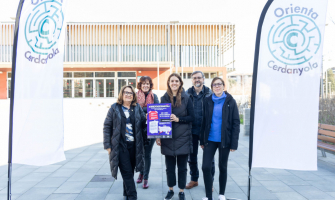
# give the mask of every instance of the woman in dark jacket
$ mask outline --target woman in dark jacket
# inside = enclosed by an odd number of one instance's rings
[[[193,148],[192,143],[192,135],[191,130],[192,126],[192,122],[194,119],[194,114],[192,101],[182,88],[183,84],[181,77],[178,74],[174,73],[169,76],[167,83],[167,91],[161,99],[161,103],[172,103],[172,112],[171,116],[172,126],[172,139],[156,139],[157,145],[161,146],[161,152],[165,157],[166,170],[167,178],[167,182],[169,190],[164,200],[171,200],[174,194],[173,188],[176,184],[176,176],[175,169],[177,163],[178,171],[178,186],[180,189],[179,195],[179,200],[184,200],[185,198],[184,190],[186,186],[187,168],[188,154],[191,153]]]
[[[219,193],[219,200],[226,200],[224,195],[227,181],[227,166],[229,153],[237,150],[239,137],[240,125],[239,113],[236,102],[230,94],[224,91],[224,83],[223,78],[215,77],[211,84],[211,88],[214,94],[205,98],[204,103],[203,122],[200,134],[200,144],[203,150],[203,163],[202,168],[205,185],[206,195],[202,200],[212,200],[212,183],[211,167],[213,158],[218,148],[219,153],[219,172],[220,170],[219,181],[220,190]]]
[[[157,95],[152,92],[153,86],[153,84],[152,79],[148,76],[142,76],[139,81],[137,85],[138,92],[137,93],[137,101],[138,103],[142,108],[145,114],[147,114],[147,104],[159,104],[159,101]],[[137,178],[137,183],[142,183],[142,182],[144,178],[143,188],[146,189],[149,187],[148,181],[151,163],[151,155],[154,143],[155,143],[155,139],[149,139],[149,144],[144,146],[145,157],[145,161],[144,170],[140,172],[138,179]]]
[[[137,200],[137,194],[134,179],[134,169],[137,172],[143,170],[144,162],[144,141],[146,141],[146,118],[144,113],[139,104],[137,104],[137,98],[133,86],[124,86],[121,90],[118,98],[117,103],[113,104],[109,110],[104,123],[104,127],[103,131],[104,135],[104,149],[108,150],[112,175],[116,180],[119,167],[123,180],[123,195],[125,200]]]

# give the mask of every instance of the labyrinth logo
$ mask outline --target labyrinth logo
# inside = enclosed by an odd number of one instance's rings
[[[62,3],[55,0],[49,0],[45,1],[41,0],[41,2],[35,0],[35,2],[32,0],[32,5],[36,5],[28,16],[25,25],[25,39],[31,50],[25,53],[25,57],[31,62],[46,64],[49,58],[50,60],[59,53],[59,49],[55,47],[60,37],[61,31],[63,26],[64,18],[62,7]],[[41,55],[46,57],[41,59]]]
[[[271,28],[268,35],[268,48],[274,58],[281,63],[282,66],[285,65],[285,68],[278,65],[277,66],[275,61],[271,60],[268,64],[269,67],[275,70],[290,74],[297,74],[301,75],[304,71],[307,72],[318,67],[317,63],[310,64],[311,59],[315,56],[320,49],[321,43],[321,33],[314,20],[319,16],[316,12],[313,12],[313,8],[309,9],[297,6],[294,9],[291,4],[291,7],[285,8],[279,8],[275,9],[274,13],[277,18],[279,18]],[[294,65],[301,65],[306,63],[306,67],[293,69]],[[291,66],[291,68],[287,68],[287,66]]]

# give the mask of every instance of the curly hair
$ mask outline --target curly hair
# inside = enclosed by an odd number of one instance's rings
[[[152,81],[151,77],[147,76],[142,76],[137,84],[137,89],[139,90],[143,89],[141,87],[143,83],[147,80],[149,81],[150,86],[150,90],[152,90],[154,85]]]

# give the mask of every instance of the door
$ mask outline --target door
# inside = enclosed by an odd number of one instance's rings
[[[93,79],[85,79],[85,98],[88,98],[93,97]]]
[[[105,97],[104,81],[104,79],[96,79],[95,82],[95,97]]]
[[[114,94],[115,96],[114,85],[114,79],[106,79],[106,97],[115,97]]]

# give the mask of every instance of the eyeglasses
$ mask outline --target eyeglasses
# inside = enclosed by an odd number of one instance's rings
[[[193,77],[193,80],[200,80],[204,77]]]
[[[222,83],[216,83],[211,85],[214,87],[220,87],[224,84]]]
[[[124,94],[129,96],[133,96],[134,93],[133,92],[129,92],[125,91]]]

